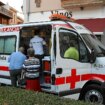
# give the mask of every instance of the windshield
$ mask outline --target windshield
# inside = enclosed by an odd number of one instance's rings
[[[89,34],[81,34],[81,35],[88,46],[92,51],[92,48],[95,52],[97,56],[105,56],[105,46],[97,39],[95,35]]]

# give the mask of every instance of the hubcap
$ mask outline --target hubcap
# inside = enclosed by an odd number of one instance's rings
[[[102,104],[103,102],[103,97],[101,93],[99,91],[95,90],[92,90],[88,91],[85,95],[85,101],[90,102]]]

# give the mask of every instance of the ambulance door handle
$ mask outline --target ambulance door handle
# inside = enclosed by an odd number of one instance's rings
[[[62,68],[57,68],[56,70],[56,74],[62,74]]]
[[[55,85],[55,74],[52,74],[51,79],[52,77],[52,85]]]

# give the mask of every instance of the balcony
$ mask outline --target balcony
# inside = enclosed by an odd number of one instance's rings
[[[1,14],[9,18],[12,18],[13,14],[13,13],[1,6],[0,7],[0,14]]]
[[[83,6],[87,6],[100,5],[105,5],[105,0],[61,0],[62,7],[67,9],[68,8],[72,8],[75,7],[73,8]]]

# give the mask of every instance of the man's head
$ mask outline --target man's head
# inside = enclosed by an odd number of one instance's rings
[[[34,57],[34,49],[33,48],[29,48],[27,51],[28,56],[30,57]]]
[[[24,47],[20,47],[19,50],[20,52],[24,53],[25,50]]]
[[[45,30],[41,30],[40,32],[40,36],[43,37],[47,36],[46,35],[46,34]]]
[[[38,29],[37,28],[34,32],[35,35],[39,35],[40,34],[40,30]]]
[[[73,47],[77,46],[76,45],[76,44],[75,40],[71,40],[70,42],[70,46]]]

